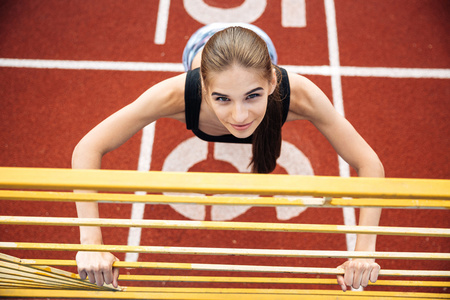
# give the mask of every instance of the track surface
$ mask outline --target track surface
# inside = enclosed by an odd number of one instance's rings
[[[106,62],[172,63],[178,71],[183,48],[189,36],[202,25],[197,19],[202,17],[189,15],[185,6],[195,1],[171,0],[168,15],[167,28],[157,26],[157,17],[164,14],[157,1],[4,1],[0,2],[0,95],[1,99],[0,138],[0,166],[69,168],[73,146],[96,124],[137,97],[153,84],[179,73],[157,64],[158,71],[116,70],[91,70],[84,61],[93,61],[98,68]],[[322,89],[376,151],[384,164],[387,177],[422,178],[450,178],[449,150],[450,64],[449,32],[450,2],[443,0],[414,1],[410,0],[386,1],[366,0],[306,1],[306,27],[282,27],[281,0],[268,0],[262,14],[253,22],[271,36],[278,51],[280,65],[289,66],[311,79]],[[137,169],[139,160],[149,162],[151,170],[176,170],[237,172],[232,155],[219,158],[215,151],[222,145],[201,143],[179,121],[159,120],[156,124],[151,156],[145,157],[141,149],[142,132],[104,158],[103,169]],[[346,235],[150,230],[144,230],[138,242],[142,245],[292,249],[347,250]],[[252,208],[239,212],[210,207],[184,212],[179,208],[163,205],[146,205],[143,217],[161,219],[232,219],[238,221],[250,221],[340,224],[351,222],[341,209],[308,209],[304,211],[280,211],[273,208]],[[277,166],[276,173],[307,173],[311,171],[316,175],[346,175],[348,168],[339,165],[336,153],[318,131],[307,122],[293,122],[284,125],[282,138],[304,154],[307,167],[292,171],[286,166]],[[144,261],[168,261],[334,267],[343,262],[335,259],[282,259],[140,255],[138,259]],[[78,243],[78,228],[0,226],[0,240],[5,241]],[[385,209],[381,219],[381,226],[450,227],[449,212],[441,210],[405,210]],[[378,251],[450,252],[449,239],[378,236]],[[76,217],[75,205],[70,203],[38,203],[1,201],[0,214],[7,215]],[[385,269],[450,269],[449,262],[398,261],[384,260],[379,262]],[[132,205],[101,204],[101,217],[131,218]],[[16,251],[6,253],[25,258],[74,258],[75,253]],[[104,228],[103,232],[105,244],[127,244],[129,230]],[[193,159],[175,152],[175,160],[169,155],[189,140],[198,149],[206,149],[206,157]],[[206,5],[223,9],[222,15],[251,1],[236,0],[228,2],[205,0]],[[62,60],[74,61],[75,69],[61,68]],[[449,292],[442,289],[413,288],[408,291]],[[331,21],[327,3],[334,4],[336,21]],[[30,67],[34,60],[52,60],[56,68],[47,61],[40,61],[41,67]],[[341,69],[341,76],[333,71],[330,65]],[[176,272],[154,271],[163,274],[180,274]],[[123,254],[117,254],[122,261],[126,258]],[[329,33],[334,27],[338,35]],[[335,45],[329,36],[337,38]],[[161,43],[160,33],[166,34]]]

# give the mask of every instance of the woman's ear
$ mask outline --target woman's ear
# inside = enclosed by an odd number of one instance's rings
[[[203,80],[203,79],[200,75],[201,86],[201,90],[202,94],[207,95],[207,91],[208,92]]]
[[[272,77],[270,83],[270,91],[269,95],[270,95],[275,91],[277,84],[277,74],[275,68],[272,68]]]

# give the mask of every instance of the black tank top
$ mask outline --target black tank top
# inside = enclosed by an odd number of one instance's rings
[[[195,135],[204,141],[213,142],[236,143],[252,143],[253,134],[246,138],[237,138],[231,134],[216,136],[209,135],[199,130],[199,117],[201,104],[202,100],[200,74],[199,68],[187,72],[185,86],[185,116],[187,129],[192,130]],[[283,107],[283,115],[282,122],[285,123],[289,111],[290,99],[290,86],[287,72],[284,68],[279,68],[281,72],[280,97],[282,99]]]

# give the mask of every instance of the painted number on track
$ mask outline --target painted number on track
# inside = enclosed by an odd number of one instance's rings
[[[257,20],[264,12],[267,6],[267,0],[245,0],[240,6],[229,8],[220,8],[209,5],[202,0],[183,0],[184,7],[187,13],[195,20],[203,24],[208,24],[216,22],[223,22],[227,23],[236,22],[251,23]],[[283,27],[306,27],[306,9],[305,0],[281,0],[282,21],[281,22]],[[154,43],[160,45],[165,44],[167,28],[169,17],[170,0],[160,0],[159,5],[157,23]]]

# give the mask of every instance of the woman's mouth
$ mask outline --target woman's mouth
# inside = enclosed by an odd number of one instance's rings
[[[247,129],[251,126],[253,122],[250,122],[250,123],[239,125],[241,124],[231,124],[231,126],[235,129],[239,131],[242,131]]]

